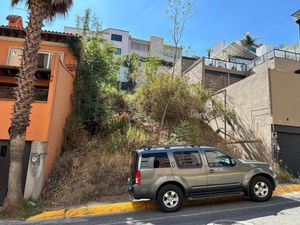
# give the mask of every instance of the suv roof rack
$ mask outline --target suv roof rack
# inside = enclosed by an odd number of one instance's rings
[[[165,150],[170,149],[185,148],[189,148],[200,147],[195,145],[189,144],[185,144],[187,145],[171,145],[151,146],[153,145],[147,146],[143,146],[142,149],[147,150],[158,150],[162,149]]]

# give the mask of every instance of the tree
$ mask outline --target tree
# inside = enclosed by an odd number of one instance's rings
[[[172,77],[174,77],[176,70],[176,66],[175,66],[178,55],[178,50],[187,19],[193,15],[196,12],[195,7],[195,1],[193,0],[168,0],[168,8],[167,13],[169,16],[173,25],[172,32],[172,37],[175,49],[173,61]],[[164,124],[166,114],[170,103],[168,101],[165,106],[161,121],[161,130]],[[171,98],[171,93],[169,93],[169,98]]]
[[[145,61],[145,66],[144,75],[146,79],[150,79],[153,76],[157,75],[159,67],[162,66],[162,61],[158,58],[160,57],[153,56],[150,56],[146,57],[144,61]]]
[[[85,9],[83,17],[77,16],[77,28],[79,32],[79,40],[70,40],[69,46],[73,46],[71,50],[73,54],[78,56],[78,67],[75,85],[74,102],[74,113],[84,124],[89,132],[93,135],[104,130],[102,125],[108,109],[104,103],[104,100],[110,91],[117,88],[117,71],[119,70],[119,66],[115,59],[115,48],[103,40],[100,23],[97,17],[93,16],[90,9]]]
[[[175,66],[178,55],[178,50],[187,19],[193,15],[196,12],[195,7],[195,1],[193,0],[168,0],[168,6],[167,13],[172,23],[173,28],[172,29],[172,38],[175,49],[173,61],[173,65],[172,76],[174,76],[175,72]]]
[[[10,131],[10,163],[8,187],[8,191],[4,205],[7,212],[16,212],[20,207],[23,198],[21,181],[22,171],[22,158],[26,140],[26,130],[30,123],[29,117],[31,110],[31,105],[34,99],[34,94],[35,74],[37,70],[39,44],[40,46],[43,21],[46,19],[52,20],[57,14],[61,14],[65,15],[71,6],[73,2],[72,0],[25,0],[29,13],[29,18],[28,25],[26,29],[26,33],[23,56],[22,57],[21,66],[18,77],[18,85],[15,93],[16,99],[13,109],[12,121]],[[21,0],[12,0],[11,3],[14,6],[23,1]]]
[[[254,45],[259,38],[257,37],[252,37],[250,33],[248,32],[244,34],[244,38],[241,41],[242,46],[248,49],[253,45]]]
[[[206,49],[207,55],[207,57],[210,58],[211,56],[211,54],[213,50],[213,48],[208,48]]]

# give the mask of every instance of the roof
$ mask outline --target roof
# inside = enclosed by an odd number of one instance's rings
[[[202,148],[209,149],[214,147],[206,146],[200,146],[187,144],[185,145],[167,145],[149,146],[142,147],[136,151],[139,151],[137,152],[150,151],[159,151],[163,150],[167,151],[178,150],[192,150]]]
[[[193,60],[197,60],[201,57],[199,56],[182,56],[183,59]]]
[[[66,38],[69,37],[74,36],[74,35],[70,33],[51,31],[47,30],[43,30],[42,33],[42,40],[45,41],[56,42],[60,42],[64,43],[66,42]],[[12,26],[0,25],[0,36],[14,37],[17,38],[25,38],[26,34],[25,28],[13,27]]]
[[[221,51],[214,56],[214,58],[225,60],[228,59],[228,56],[237,56],[249,59],[253,59],[257,58],[257,56],[256,54],[252,52],[240,45],[235,42],[232,42],[224,47]]]
[[[22,19],[22,17],[17,15],[9,15],[5,18],[8,20],[14,20],[15,21],[19,19]]]

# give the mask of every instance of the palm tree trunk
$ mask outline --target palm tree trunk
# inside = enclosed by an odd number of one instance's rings
[[[41,40],[41,35],[43,24],[43,20],[47,18],[47,8],[46,1],[42,0],[30,0],[29,7],[30,13],[28,26],[26,30],[26,34],[23,54],[20,72],[18,78],[18,86],[15,93],[16,97],[16,101],[13,110],[13,114],[10,132],[10,167],[9,171],[8,192],[4,204],[5,210],[12,213],[17,211],[20,208],[23,197],[22,182],[22,161],[26,138],[26,130],[30,123],[29,117],[31,109],[31,105],[34,99],[35,92],[34,88],[35,78],[35,74],[37,70],[39,45]]]

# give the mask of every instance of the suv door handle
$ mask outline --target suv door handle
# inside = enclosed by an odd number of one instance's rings
[[[214,169],[209,169],[209,173],[214,173]]]

